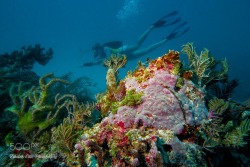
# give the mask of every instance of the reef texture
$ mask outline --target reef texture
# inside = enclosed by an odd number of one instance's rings
[[[183,46],[182,52],[187,55],[188,62],[185,66],[179,59],[179,52],[172,51],[154,60],[149,60],[145,63],[139,62],[137,67],[134,71],[130,71],[124,79],[119,80],[118,70],[126,65],[127,59],[125,55],[111,55],[109,59],[104,61],[104,66],[107,67],[106,81],[107,91],[96,95],[97,102],[89,103],[87,96],[81,96],[85,88],[90,84],[86,78],[81,78],[70,84],[69,74],[62,78],[58,78],[51,74],[44,75],[39,79],[38,84],[30,84],[25,81],[10,84],[9,94],[12,104],[5,108],[4,113],[13,117],[4,117],[5,122],[0,123],[10,129],[0,134],[5,137],[4,141],[7,147],[1,148],[0,164],[4,166],[14,166],[21,165],[39,167],[43,166],[96,167],[164,167],[169,166],[184,167],[237,166],[249,166],[250,162],[249,154],[250,144],[250,100],[243,103],[233,101],[231,97],[234,89],[238,84],[237,80],[228,80],[228,65],[226,60],[218,61],[211,56],[209,50],[205,49],[198,55],[192,43],[188,43]],[[15,143],[28,143],[39,143],[39,148],[30,148],[30,150],[14,150],[9,148]],[[10,159],[9,154],[20,155],[56,155],[52,158],[42,159],[33,157],[26,159]],[[23,75],[24,70],[19,70]],[[8,121],[10,125],[4,123]]]
[[[198,159],[191,163],[185,162],[190,160],[191,152],[200,146],[188,142],[184,143],[179,140],[177,136],[186,133],[186,127],[195,127],[201,125],[204,120],[208,119],[208,111],[205,105],[204,94],[203,90],[197,87],[190,80],[184,79],[181,88],[176,88],[177,81],[180,76],[175,74],[179,72],[175,65],[180,67],[179,56],[179,52],[171,51],[155,60],[150,62],[148,67],[140,66],[134,72],[130,74],[119,84],[126,88],[124,94],[119,96],[121,98],[115,98],[114,102],[110,102],[109,114],[103,119],[101,123],[96,125],[91,129],[85,132],[82,137],[81,144],[86,149],[87,161],[90,166],[95,156],[98,166],[112,165],[113,166],[141,166],[146,165],[151,167],[156,166],[163,166],[170,165],[172,161],[178,161],[179,164],[201,164]],[[130,103],[120,103],[126,99],[133,98],[134,96],[128,97],[131,90],[136,94],[140,94],[140,99],[133,105]],[[107,100],[107,95],[102,95],[98,108],[102,111],[105,99]],[[113,103],[118,104],[117,111],[112,111],[113,107]],[[170,150],[169,156],[165,153]],[[191,154],[198,154],[198,151]],[[117,90],[122,89],[118,86]],[[106,94],[110,94],[109,90]],[[196,155],[197,159],[200,157]]]

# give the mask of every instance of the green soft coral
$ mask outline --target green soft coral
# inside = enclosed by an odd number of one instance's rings
[[[126,95],[122,101],[121,102],[122,105],[126,105],[131,106],[139,105],[142,101],[142,99],[143,93],[141,92],[136,92],[136,90],[134,89],[127,91]]]
[[[143,94],[142,92],[137,92],[135,91],[137,90],[134,89],[130,90],[126,92],[126,96],[124,97],[122,101],[117,102],[113,102],[111,105],[111,110],[114,115],[117,111],[119,107],[124,106],[134,106],[138,105],[142,102],[142,98]]]

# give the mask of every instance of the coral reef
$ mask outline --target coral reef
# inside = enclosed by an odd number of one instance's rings
[[[190,127],[196,127],[201,125],[208,117],[208,112],[205,103],[203,90],[197,87],[189,80],[183,79],[183,85],[177,92],[176,87],[176,83],[179,76],[181,64],[179,60],[179,53],[174,51],[168,51],[170,52],[157,59],[150,62],[148,67],[139,68],[123,80],[126,92],[124,96],[119,100],[110,101],[106,101],[109,106],[116,106],[117,112],[112,112],[99,123],[84,133],[84,137],[80,142],[86,149],[85,155],[87,155],[86,161],[91,164],[90,159],[97,156],[97,162],[99,166],[111,165],[124,166],[128,165],[133,166],[145,165],[150,166],[160,166],[169,165],[174,158],[178,157],[182,157],[181,163],[185,164],[188,159],[193,156],[188,149],[190,147],[198,150],[197,146],[193,146],[186,143],[182,143],[177,136],[185,132],[185,126]],[[166,144],[176,154],[169,156],[166,151]],[[107,108],[100,107],[101,112]],[[104,99],[100,99],[102,104],[105,102]],[[109,107],[110,112],[113,108]],[[111,159],[105,157],[111,156]]]
[[[250,162],[249,153],[250,145],[249,141],[250,131],[250,100],[243,103],[234,101],[230,98],[234,88],[238,86],[238,80],[228,80],[228,65],[226,60],[220,61],[215,60],[206,48],[198,56],[192,43],[187,43],[182,50],[188,57],[188,63],[186,67],[184,62],[179,60],[179,52],[171,50],[166,54],[154,60],[148,60],[147,65],[140,62],[134,71],[130,71],[124,79],[119,79],[118,70],[125,65],[127,61],[126,56],[113,55],[103,63],[107,68],[106,81],[107,91],[96,95],[97,102],[91,104],[91,98],[86,98],[86,90],[79,88],[81,84],[85,87],[93,84],[86,78],[80,78],[68,87],[70,74],[66,74],[63,78],[56,78],[51,73],[40,78],[37,86],[32,87],[26,82],[21,82],[12,86],[9,93],[14,105],[5,109],[16,116],[16,120],[10,119],[16,126],[16,130],[6,135],[5,140],[6,144],[11,143],[13,139],[21,143],[26,142],[39,142],[39,150],[14,150],[6,149],[2,151],[0,163],[11,166],[15,166],[19,163],[36,166],[66,166],[97,167],[112,166],[123,167],[127,166],[136,167],[152,167],[175,166],[189,167],[230,166],[247,166]],[[45,159],[30,158],[23,160],[18,159],[10,162],[6,157],[11,151],[17,154],[29,155],[42,153],[46,155],[53,154],[55,158]],[[59,120],[60,113],[64,113]]]
[[[230,150],[230,148],[241,148],[250,144],[245,140],[249,135],[249,114],[244,114],[249,108],[249,103],[243,105],[226,99],[220,99],[216,98],[216,93],[208,98],[207,85],[221,81],[227,81],[228,66],[225,61],[220,62],[215,60],[206,49],[199,57],[195,52],[192,44],[189,43],[184,46],[183,50],[189,57],[189,64],[185,68],[179,59],[179,53],[175,51],[169,51],[169,53],[149,62],[148,67],[140,63],[134,72],[129,72],[126,78],[117,83],[117,75],[112,75],[113,79],[109,81],[110,73],[107,73],[107,91],[97,96],[97,109],[101,112],[103,117],[102,121],[91,128],[86,129],[77,144],[81,151],[84,150],[84,164],[88,166],[146,166],[150,167],[169,166],[209,166],[218,165],[215,155],[220,154],[226,157],[227,155],[221,153],[221,150]],[[228,94],[224,97],[229,97],[231,93],[228,88],[222,89],[218,88],[216,91],[221,93],[224,92]],[[227,86],[233,88],[237,86],[237,82],[233,82]],[[217,64],[222,64],[222,70],[218,72]],[[112,85],[112,89],[108,88]]]

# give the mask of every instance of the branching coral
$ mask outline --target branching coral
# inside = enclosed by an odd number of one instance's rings
[[[124,67],[127,62],[127,57],[124,55],[118,56],[120,55],[111,55],[109,59],[108,59],[103,62],[104,66],[105,66],[109,69],[113,69],[116,74],[120,68]]]
[[[76,136],[77,134],[75,130],[74,132],[74,125],[71,121],[70,119],[64,119],[63,123],[61,124],[57,127],[56,128],[52,128],[52,142],[55,143],[53,148],[53,151],[59,150],[62,152],[60,153],[66,154],[67,157],[72,159],[73,156],[74,140],[77,136]]]
[[[10,72],[16,72],[22,70],[30,70],[33,68],[33,64],[36,62],[37,62],[42,65],[46,65],[53,56],[53,52],[51,48],[50,47],[47,51],[38,44],[37,43],[34,47],[30,45],[31,46],[23,46],[20,51],[16,50],[14,51],[10,54],[6,53],[0,56],[0,69],[3,68],[7,73]]]
[[[76,97],[78,101],[87,102],[89,102],[94,101],[91,94],[91,91],[90,91],[93,86],[93,89],[96,85],[89,77],[85,76],[79,77],[75,79],[73,79],[74,77],[72,72],[68,72],[70,73],[67,73],[61,77],[59,77],[65,80],[70,81],[70,85],[64,86],[66,85],[59,84],[55,84],[57,85],[53,86],[53,90],[56,92],[58,92],[61,94],[74,94]]]
[[[223,100],[223,99],[214,98],[210,100],[208,104],[208,106],[211,112],[212,112],[219,115],[223,114],[225,111],[229,109],[230,105],[230,103],[228,102]]]
[[[91,125],[91,116],[92,112],[95,108],[95,103],[86,103],[86,104],[78,102],[76,99],[76,97],[73,98],[67,102],[66,107],[68,112],[68,116],[72,121],[72,122],[74,125],[74,129],[77,130],[82,130],[85,126],[90,125]]]
[[[38,87],[33,87],[27,91],[24,91],[22,82],[20,82],[18,86],[12,86],[10,90],[10,95],[14,105],[6,109],[16,114],[18,118],[17,126],[17,130],[23,134],[27,138],[31,137],[32,141],[39,133],[47,128],[55,122],[58,114],[65,106],[66,102],[65,100],[72,97],[72,95],[64,95],[60,98],[58,94],[55,98],[55,103],[53,104],[48,100],[49,96],[49,89],[54,83],[59,82],[64,84],[68,84],[68,82],[54,77],[53,74],[48,74],[40,78],[39,82],[40,86]],[[48,81],[47,83],[47,79],[51,79]]]
[[[127,57],[124,55],[121,56],[117,55],[111,55],[109,59],[105,60],[104,61],[103,63],[108,69],[106,77],[106,80],[108,89],[116,88],[117,84],[118,76],[118,70],[123,67],[124,67],[127,62]]]
[[[223,99],[213,98],[208,102],[208,106],[210,111],[209,120],[205,121],[202,127],[200,127],[201,136],[204,140],[203,147],[210,152],[212,150],[216,150],[219,146],[237,148],[242,147],[248,144],[248,143],[245,139],[248,135],[249,137],[250,122],[248,118],[244,116],[243,111],[247,110],[250,106],[245,106],[241,104],[232,102],[233,101],[227,101]]]

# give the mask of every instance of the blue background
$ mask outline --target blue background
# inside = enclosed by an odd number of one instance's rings
[[[84,76],[89,76],[97,85],[94,92],[105,91],[105,76],[106,70],[103,66],[99,66],[84,68],[78,67],[85,62],[92,61],[93,57],[91,51],[91,47],[97,42],[105,42],[115,40],[121,40],[126,44],[133,44],[148,26],[167,13],[177,9],[182,19],[187,21],[191,29],[188,33],[181,37],[168,42],[158,49],[151,53],[137,60],[128,62],[126,68],[121,70],[122,78],[128,70],[134,69],[138,60],[144,61],[147,57],[155,58],[165,53],[170,49],[181,50],[181,46],[188,42],[194,42],[198,54],[204,48],[208,48],[217,59],[222,59],[226,57],[230,65],[230,77],[240,79],[240,85],[234,98],[240,100],[245,100],[250,97],[250,91],[249,87],[250,79],[250,67],[249,63],[250,57],[250,0],[242,0],[238,1],[234,0],[208,0],[206,1],[194,0],[87,0],[0,0],[0,54],[20,49],[23,45],[32,45],[39,43],[43,47],[47,48],[51,47],[54,51],[54,58],[45,66],[35,65],[34,69],[40,76],[52,71],[58,76],[62,75],[70,71],[73,72],[75,77]],[[164,38],[174,27],[167,27],[153,31],[145,42],[143,46],[147,46]]]

